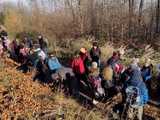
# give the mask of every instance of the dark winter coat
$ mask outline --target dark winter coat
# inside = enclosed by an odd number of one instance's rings
[[[100,57],[101,53],[101,52],[100,48],[94,49],[93,47],[90,51],[90,55],[92,59],[93,62],[99,62]]]

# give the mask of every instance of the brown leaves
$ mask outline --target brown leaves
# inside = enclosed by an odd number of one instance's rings
[[[43,85],[38,83],[39,82],[33,82],[32,79],[31,74],[23,74],[17,71],[15,67],[14,65],[13,67],[13,61],[5,61],[4,69],[0,69],[0,116],[3,120],[7,120],[12,118],[14,117],[15,119],[22,118],[26,119],[41,118],[47,118],[60,116],[64,114],[65,118],[67,118],[71,120],[74,119],[84,119],[88,120],[93,118],[98,120],[102,117],[105,117],[106,113],[106,112],[110,111],[112,106],[118,102],[120,102],[116,100],[121,100],[121,95],[117,95],[107,103],[105,104],[100,104],[99,107],[101,109],[96,109],[92,111],[88,110],[82,106],[81,106],[74,100],[70,98],[65,98],[65,96],[61,93],[53,93],[47,85]],[[160,118],[160,110],[152,106],[147,105],[145,108],[144,113],[145,114],[155,118]],[[8,81],[7,84],[4,82]]]
[[[154,118],[160,118],[160,109],[156,107],[150,105],[146,105],[144,110],[144,114],[150,116]]]
[[[43,100],[35,99],[35,97],[41,95],[41,94],[48,95],[52,96],[52,93],[48,86],[46,86],[42,85],[37,82],[33,82],[31,77],[30,74],[26,75],[16,71],[15,67],[13,67],[13,62],[8,60],[9,61],[5,61],[5,65],[4,69],[1,69],[0,72],[0,78],[2,78],[3,80],[2,84],[1,82],[0,85],[0,110],[2,110],[2,118],[4,119],[8,119],[12,116],[9,115],[14,112],[14,116],[16,116],[28,114],[28,111],[32,112],[31,113],[40,111],[44,109],[50,108],[54,105],[54,101],[48,100],[47,103]],[[7,85],[4,86],[4,83],[3,85],[4,79],[4,78],[9,81]]]

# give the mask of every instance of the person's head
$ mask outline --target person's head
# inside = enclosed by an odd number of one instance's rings
[[[127,68],[128,73],[131,74],[132,73],[134,69],[132,65],[128,65],[130,66]]]
[[[151,66],[151,59],[146,59],[145,62],[145,67],[147,67]]]
[[[55,57],[54,53],[53,52],[49,52],[49,54],[48,52],[49,58]]]
[[[139,58],[133,58],[132,60],[132,64],[138,65],[140,61]]]
[[[119,57],[119,53],[117,52],[113,52],[112,56],[114,59],[118,59]]]
[[[125,50],[124,49],[120,49],[118,52],[119,56],[123,56],[125,54]]]
[[[40,49],[40,45],[38,44],[34,44],[33,47],[34,51],[37,51],[35,50]]]
[[[23,44],[25,43],[20,43],[19,47],[21,48],[19,49],[23,49],[25,45]]]
[[[24,40],[27,40],[27,37],[25,35]]]
[[[17,44],[17,42],[16,37],[12,42],[12,44]]]
[[[96,49],[98,48],[98,43],[97,42],[93,42],[93,48]]]
[[[93,69],[97,69],[98,67],[98,66],[97,62],[92,62],[91,67]]]
[[[43,39],[43,37],[44,36],[40,35],[39,34],[38,39]]]
[[[82,47],[80,50],[80,55],[86,54],[87,52],[86,48]]]

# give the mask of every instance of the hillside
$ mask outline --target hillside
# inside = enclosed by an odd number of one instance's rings
[[[79,105],[76,101],[70,98],[65,98],[64,94],[58,93],[53,93],[50,88],[46,85],[43,85],[37,82],[33,82],[31,76],[31,74],[25,74],[25,75],[17,71],[16,70],[16,62],[15,64],[12,60],[6,59],[8,60],[1,60],[0,73],[0,118],[3,120],[15,120],[20,119],[18,120],[39,119],[45,120],[50,119],[62,118],[60,119],[66,118],[71,120],[74,118],[87,118],[91,120],[94,115],[95,115],[94,119],[100,119],[100,116],[98,112],[97,113],[93,113]]]
[[[39,120],[56,119],[74,120],[72,119],[80,120],[94,120],[109,119],[108,113],[110,113],[112,109],[111,109],[114,104],[115,101],[111,101],[111,103],[109,103],[103,104],[99,103],[96,108],[90,109],[90,110],[80,104],[75,100],[66,96],[59,92],[54,93],[51,90],[47,85],[43,85],[37,82],[33,82],[32,79],[31,74],[23,74],[17,71],[16,70],[17,63],[16,63],[9,59],[4,59],[6,60],[1,60],[0,73],[0,118],[3,120],[24,120],[33,119],[31,120],[37,119]],[[144,112],[146,120],[155,118],[156,119],[160,118],[160,110],[155,107],[148,105],[147,105]]]

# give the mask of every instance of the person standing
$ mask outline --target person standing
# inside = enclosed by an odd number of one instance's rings
[[[119,52],[113,52],[112,56],[107,60],[107,64],[109,67],[109,64],[112,68],[113,70],[115,66],[115,65],[119,63],[120,59]]]
[[[106,71],[105,69],[104,72],[108,77],[108,75],[111,76],[112,74],[108,74],[107,72],[109,69],[110,72],[108,73],[112,73],[113,71],[113,75],[112,77],[113,78],[109,80],[112,80],[115,87],[116,87],[116,85],[119,80],[120,75],[123,71],[124,70],[124,66],[120,63],[121,59],[121,55],[125,54],[120,51],[116,51],[118,52],[113,52],[113,55],[108,59],[106,69],[107,67]]]
[[[24,40],[25,45],[29,48],[31,49],[33,47],[33,43],[31,38],[27,37],[25,37]]]
[[[137,105],[136,109],[138,113],[137,115],[136,113],[136,115],[138,119],[138,120],[142,120],[143,114],[143,108],[146,103],[147,105],[147,103],[149,99],[148,90],[144,82],[143,83],[143,79],[141,75],[141,72],[138,67],[134,67],[136,66],[132,64],[130,66],[131,70],[131,74],[130,78],[127,82],[127,87],[133,86],[134,87],[138,88],[139,92],[139,101],[137,98],[138,102],[137,100],[138,103],[136,103]],[[132,114],[134,114],[133,112]]]
[[[7,36],[3,36],[2,39],[2,44],[5,51],[7,51],[9,48],[10,42]]]
[[[18,45],[16,37],[11,43],[10,46],[10,50],[11,58],[16,60],[17,62],[18,60],[18,54],[17,53]]]
[[[93,42],[93,45],[90,51],[90,55],[92,60],[92,62],[96,62],[98,65],[99,67],[100,65],[100,61],[101,51],[99,47],[97,42]]]
[[[41,51],[41,47],[40,49],[39,45],[35,45],[34,54],[33,52],[34,56],[33,63],[34,67],[34,71],[35,75],[33,77],[34,82],[37,78],[42,82],[47,82],[46,79],[47,65],[46,67],[45,61],[47,57],[46,56],[46,55],[42,49]]]
[[[71,67],[75,75],[76,79],[74,82],[74,93],[72,93],[76,96],[79,96],[80,86],[80,81],[85,79],[85,75],[86,71],[85,68],[84,61],[86,58],[86,49],[85,48],[81,48],[79,54],[76,54],[76,55],[73,59],[71,63]]]
[[[38,40],[41,50],[43,50],[47,55],[48,50],[47,47],[48,47],[47,43],[43,37],[44,36],[40,35],[38,36]]]

